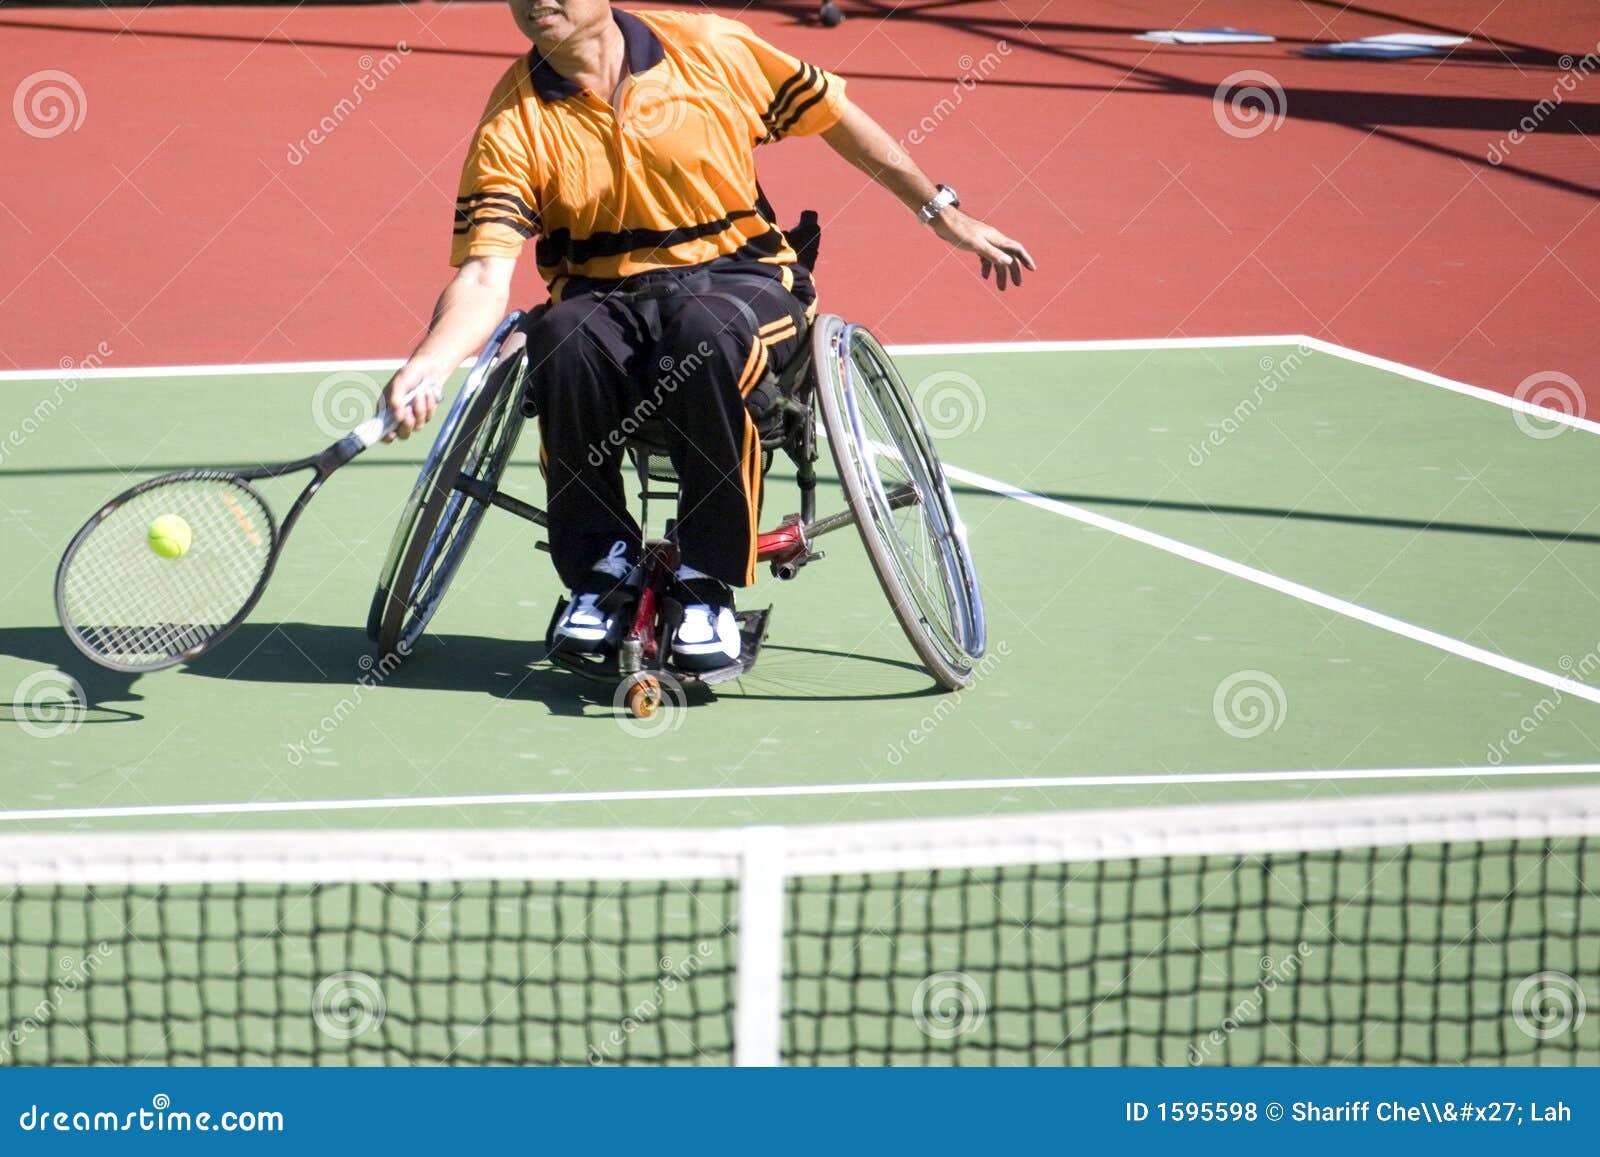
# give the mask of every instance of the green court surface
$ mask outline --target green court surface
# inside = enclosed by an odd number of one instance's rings
[[[1228,799],[1291,799],[1386,791],[1597,782],[1600,616],[1594,562],[1600,547],[1600,451],[1593,434],[1320,349],[1225,344],[1203,348],[1005,349],[901,353],[899,361],[938,435],[971,535],[989,613],[990,654],[967,693],[939,694],[903,639],[852,530],[823,541],[829,557],[786,585],[767,577],[740,604],[776,608],[759,667],[709,700],[670,708],[647,735],[613,708],[610,694],[541,662],[543,632],[558,584],[528,524],[493,511],[423,644],[393,673],[374,669],[363,627],[375,577],[426,443],[379,447],[335,477],[307,511],[251,621],[214,654],[190,666],[132,679],[80,660],[54,622],[53,567],[76,527],[105,497],[164,468],[280,460],[328,442],[315,417],[336,390],[382,382],[380,369],[1,380],[0,504],[0,701],[13,700],[0,736],[0,827],[46,829],[802,823]],[[531,502],[542,497],[530,427],[510,487]],[[766,523],[791,510],[795,493],[784,463],[767,480]],[[1359,769],[1454,769],[1445,777],[1339,778]],[[824,513],[843,502],[831,480],[821,489]],[[263,487],[286,504],[298,484]]]

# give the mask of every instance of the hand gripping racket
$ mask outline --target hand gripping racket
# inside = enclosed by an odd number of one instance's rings
[[[57,569],[55,593],[58,617],[70,640],[88,658],[109,669],[127,672],[153,671],[197,658],[227,637],[243,622],[264,592],[284,543],[303,510],[331,474],[395,429],[395,418],[387,407],[318,454],[288,462],[244,470],[192,469],[163,474],[124,491],[101,507],[74,536]],[[280,524],[251,481],[281,477],[304,470],[312,475]],[[189,524],[189,547],[176,559],[160,556],[149,543],[150,523],[164,515],[176,515]],[[439,398],[441,386],[426,382],[423,386]]]

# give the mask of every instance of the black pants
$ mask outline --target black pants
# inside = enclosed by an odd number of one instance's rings
[[[801,348],[812,294],[809,278],[797,267],[793,292],[762,272],[740,274],[715,265],[622,283],[624,287],[573,293],[539,311],[528,327],[531,374],[524,412],[538,418],[547,486],[551,552],[562,583],[574,587],[617,538],[638,544],[642,531],[628,508],[621,469],[628,436],[647,418],[663,423],[680,483],[677,534],[684,563],[736,587],[754,582],[762,477],[759,435],[746,412],[744,398],[769,370],[776,371]]]

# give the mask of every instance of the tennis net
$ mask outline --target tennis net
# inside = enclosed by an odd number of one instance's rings
[[[986,819],[731,830],[492,831],[15,835],[0,838],[0,1061],[24,1064],[1220,1064],[1600,1064],[1600,938],[1600,788],[1370,798],[1353,801],[1103,810]]]

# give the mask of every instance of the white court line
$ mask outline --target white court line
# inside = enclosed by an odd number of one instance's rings
[[[236,802],[0,811],[0,823],[118,818],[232,815],[275,813],[632,802],[674,800],[737,799],[1018,790],[1030,790],[1273,782],[1316,782],[1496,778],[1600,774],[1600,763],[1423,768],[1391,768],[1033,777],[767,786],[525,793],[352,799]]]
[[[891,356],[947,356],[1042,352],[1134,351],[1301,346],[1328,355],[1592,433],[1600,434],[1600,423],[1533,404],[1496,391],[1472,385],[1307,335],[1259,335],[1141,339],[1104,339],[1020,342],[902,344],[885,347]],[[34,370],[0,371],[0,383],[54,379],[75,381],[335,372],[371,370],[390,373],[404,363],[397,359],[360,359],[354,360],[260,363],[237,365],[204,365],[74,369],[70,367]]]
[[[1600,705],[1600,688],[1518,661],[1236,561],[1189,544],[962,468],[946,465],[945,472],[951,478],[1135,541],[1374,627],[1567,694]]]
[[[105,366],[80,369],[66,367],[43,370],[17,370],[0,372],[0,382],[43,380],[79,381],[216,376],[241,376],[294,373],[320,373],[369,370],[394,371],[404,364],[400,359],[361,359],[356,360],[169,366],[118,367]]]
[[[1600,435],[1600,423],[1528,402],[1511,395],[1465,383],[1387,359],[1368,354],[1317,338],[1304,337],[1297,340],[1311,349],[1348,361],[1515,410],[1552,422]]]
[[[1306,339],[1298,335],[1260,335],[1137,339],[1050,340],[996,343],[971,342],[964,343],[897,344],[883,347],[892,356],[957,355],[1007,353],[1185,350],[1224,348],[1257,348],[1291,346],[1306,344]]]
[[[884,347],[891,356],[901,356],[1060,352],[1131,351],[1143,350],[1271,347],[1304,344],[1308,341],[1296,335],[1272,335],[1264,336],[1225,336],[1143,339],[1103,339],[1018,342],[903,344]],[[31,370],[0,371],[0,382],[51,379],[81,380],[250,375],[372,370],[393,371],[404,363],[397,359],[358,359],[354,360],[128,367],[58,368]],[[470,368],[474,359],[468,359],[461,364]]]

